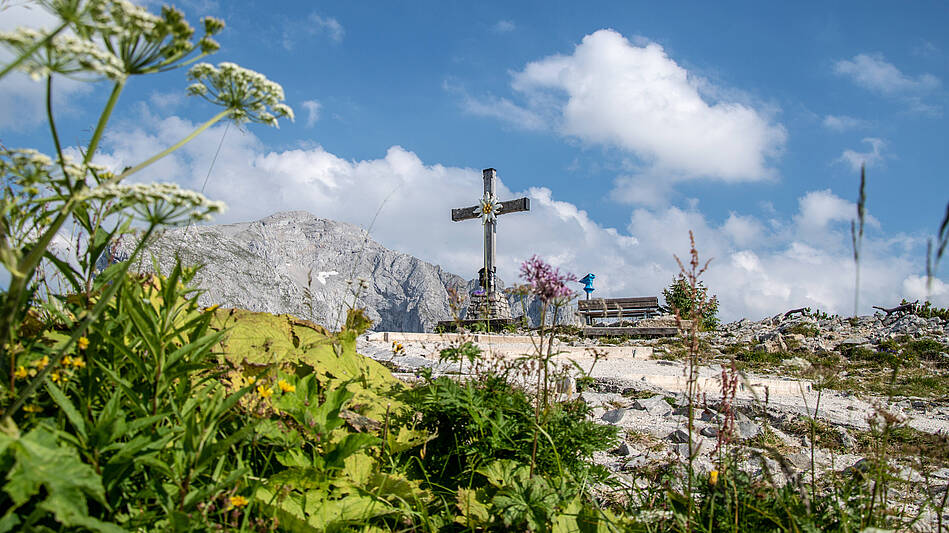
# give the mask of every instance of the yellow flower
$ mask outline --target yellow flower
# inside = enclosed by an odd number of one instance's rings
[[[42,411],[42,408],[39,406],[34,404],[30,404],[23,407],[23,410],[28,413],[36,413]]]
[[[38,360],[33,363],[39,370],[43,370],[49,363],[49,357],[44,355],[41,359]]]
[[[63,366],[70,366],[72,363],[72,358],[68,355],[63,357],[62,362]]]
[[[57,371],[56,372],[52,372],[50,376],[51,380],[55,383],[60,383],[64,381],[64,377]]]
[[[220,307],[220,304],[214,304],[204,309],[205,312],[212,312],[216,310]]]
[[[249,384],[254,384],[256,381],[256,376],[250,376],[246,378],[246,382]]]
[[[273,393],[273,389],[271,387],[264,385],[259,385],[257,388],[257,392],[261,397],[265,399],[270,397]]]
[[[83,336],[81,336],[77,341],[77,345],[80,350],[85,350],[88,348],[89,344],[89,339]]]
[[[295,391],[295,386],[282,379],[278,381],[278,385],[282,392],[286,393]]]
[[[23,365],[19,366],[15,372],[15,377],[18,379],[22,379],[26,378],[29,374],[27,370]]]
[[[719,473],[717,470],[712,470],[710,471],[709,472],[709,484],[713,486],[717,484]]]
[[[249,501],[248,499],[240,495],[230,497],[230,503],[233,508],[240,508],[248,505]]]
[[[87,365],[83,359],[77,357],[72,359],[72,365],[76,368],[83,368]]]

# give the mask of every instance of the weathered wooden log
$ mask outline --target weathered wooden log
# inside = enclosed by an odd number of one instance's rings
[[[873,306],[874,309],[878,309],[885,312],[887,317],[894,313],[906,313],[913,312],[918,304],[918,300],[911,303],[902,304],[898,306],[891,308],[886,308],[879,306]]]
[[[783,315],[783,318],[787,318],[795,314],[799,314],[804,315],[807,309],[808,308],[796,308],[798,309],[794,309],[790,310]]]

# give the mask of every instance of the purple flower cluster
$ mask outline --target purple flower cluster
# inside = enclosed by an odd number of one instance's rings
[[[570,296],[572,292],[565,284],[570,281],[576,281],[576,276],[568,273],[561,274],[558,269],[554,268],[535,255],[529,260],[521,264],[521,276],[529,286],[531,292],[546,304],[555,299]]]

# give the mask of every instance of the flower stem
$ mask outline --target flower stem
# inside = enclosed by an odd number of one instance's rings
[[[126,275],[134,257],[140,253],[156,226],[150,226],[136,248],[130,256],[129,260],[124,262],[116,279],[103,293],[93,309],[87,313],[82,321],[54,356],[50,358],[50,362],[44,369],[40,371],[21,393],[17,395],[17,399],[11,407],[3,413],[0,423],[6,422],[33,394],[36,390],[45,381],[46,375],[59,364],[63,357],[101,314],[110,303],[113,297],[120,287],[124,284],[122,280]]]
[[[109,120],[123,88],[125,83],[124,79],[115,82],[113,89],[98,122],[95,130],[86,151],[83,162],[84,166],[91,162]]]
[[[231,109],[225,109],[200,126],[184,138],[177,143],[137,165],[121,173],[115,180],[120,181],[126,177],[150,165],[175,151],[192,140],[198,135],[230,113]]]
[[[52,32],[48,34],[45,38],[37,42],[22,54],[15,60],[0,70],[0,79],[18,66],[24,61],[35,53],[38,49],[47,44],[60,32],[66,28],[69,22],[64,22]]]

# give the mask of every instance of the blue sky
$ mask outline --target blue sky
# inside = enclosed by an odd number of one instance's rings
[[[150,168],[135,179],[173,181],[199,190],[208,176],[207,195],[230,204],[221,222],[254,220],[281,210],[297,209],[369,227],[378,241],[471,278],[481,262],[478,222],[450,223],[449,209],[473,204],[480,195],[480,168],[497,168],[503,200],[524,194],[532,197],[532,213],[501,216],[498,237],[499,273],[507,282],[516,278],[518,264],[535,253],[578,275],[595,271],[599,296],[657,295],[677,270],[672,254],[688,254],[688,230],[694,230],[702,257],[714,257],[706,282],[721,299],[724,318],[757,317],[807,305],[842,314],[853,312],[853,275],[849,233],[861,163],[867,163],[868,223],[862,275],[861,310],[927,296],[922,279],[926,238],[935,232],[949,200],[946,105],[949,76],[949,4],[942,2],[887,3],[879,2],[599,2],[593,7],[576,2],[272,2],[268,12],[257,2],[199,0],[178,4],[194,22],[207,13],[226,20],[221,52],[208,60],[236,62],[282,84],[297,118],[276,128],[215,126],[186,149]],[[118,165],[136,163],[176,140],[216,111],[184,96],[184,71],[132,80],[122,99],[100,161]],[[42,126],[40,88],[22,76],[0,81],[0,142],[49,149]],[[61,81],[57,108],[73,139],[81,139],[97,116],[109,88]],[[0,29],[47,21],[41,13],[10,1],[0,13]],[[930,296],[934,302],[949,306],[945,264]],[[220,157],[210,165],[223,136]]]

